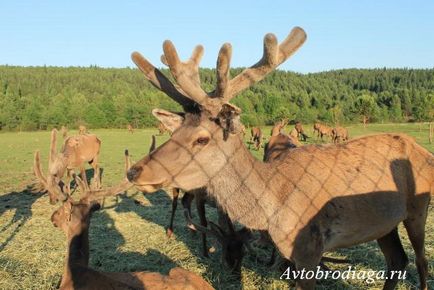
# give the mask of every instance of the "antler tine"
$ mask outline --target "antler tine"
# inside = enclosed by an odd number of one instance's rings
[[[230,44],[229,43],[225,43],[220,49],[217,61],[217,70],[216,68],[217,76],[217,82],[215,94],[216,96],[224,98],[226,91],[229,79],[230,64],[232,53],[232,48]]]
[[[51,133],[50,147],[49,156],[49,166],[54,160],[55,156],[57,152],[57,129],[53,129]]]
[[[206,103],[209,95],[200,87],[199,67],[199,62],[203,54],[203,48],[200,44],[195,48],[190,59],[186,62],[181,62],[175,47],[171,41],[167,40],[163,43],[164,58],[162,58],[163,62],[166,62],[177,83],[186,95],[201,106],[206,107]]]
[[[81,191],[81,196],[84,197],[88,196],[90,191],[86,186],[82,179],[77,175],[74,173],[73,172],[73,177],[76,183],[79,187]]]
[[[151,144],[149,149],[149,153],[150,153],[155,150],[156,146],[156,139],[155,135],[152,135],[151,138]]]
[[[125,157],[125,173],[126,175],[131,166],[131,162],[128,149],[126,149],[124,153]]]
[[[133,52],[131,56],[132,60],[143,73],[148,80],[157,88],[163,92],[183,107],[184,111],[189,112],[197,110],[197,105],[193,101],[182,94],[170,81],[161,71],[156,68],[148,61],[138,52]]]
[[[286,60],[302,46],[306,39],[306,34],[303,29],[299,27],[295,27],[281,44],[277,46],[277,40],[274,34],[267,34],[264,38],[264,51],[263,56],[259,62],[249,68],[246,69],[229,82],[229,90],[225,96],[225,101],[228,101],[238,94],[238,93],[264,78],[269,73]]]
[[[33,170],[35,175],[39,180],[42,184],[44,186],[45,190],[48,190],[48,186],[47,181],[42,172],[40,161],[40,155],[39,151],[36,151],[34,157],[34,163]]]

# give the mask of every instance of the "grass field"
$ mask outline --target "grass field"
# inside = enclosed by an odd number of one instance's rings
[[[94,268],[105,271],[128,271],[145,270],[166,273],[174,266],[180,266],[200,274],[217,289],[286,289],[289,285],[284,281],[279,280],[280,271],[261,264],[255,257],[247,256],[244,261],[241,280],[231,276],[221,266],[219,249],[208,258],[202,258],[200,252],[199,235],[189,232],[185,226],[182,210],[178,210],[175,222],[175,238],[168,239],[165,234],[165,228],[168,222],[171,196],[163,192],[146,196],[131,189],[127,195],[106,199],[104,208],[94,214],[90,231],[91,255],[90,265]],[[35,181],[32,172],[33,152],[40,148],[44,167],[46,167],[49,142],[49,132],[28,132],[24,133],[0,133],[0,289],[55,289],[61,278],[66,250],[64,234],[50,223],[50,216],[58,206],[50,205],[46,195],[30,193],[26,188]],[[104,186],[114,185],[123,178],[123,152],[126,147],[130,150],[133,160],[137,160],[147,153],[151,135],[156,133],[156,129],[137,130],[133,135],[124,130],[113,130],[93,130],[102,140],[101,162]],[[327,254],[331,256],[351,259],[353,268],[369,270],[386,270],[382,254],[375,242],[373,242]],[[351,137],[381,132],[402,132],[413,136],[418,143],[434,152],[434,144],[428,144],[428,128],[426,124],[420,129],[418,124],[371,124],[366,129],[357,125],[349,127]],[[338,281],[327,280],[317,283],[319,289],[377,289],[382,287],[382,280],[369,285],[360,280]],[[430,272],[429,288],[434,288],[434,213],[431,205],[427,224],[426,250]],[[414,256],[405,233],[400,226],[400,231],[406,251],[410,259],[406,280],[399,284],[399,289],[412,289],[418,285],[418,278],[414,261]],[[259,251],[258,256],[264,260],[268,257],[269,249]],[[215,210],[208,207],[209,219],[215,219]],[[160,145],[168,136],[157,136],[157,141]],[[333,269],[338,268],[345,270],[345,266],[329,265]],[[258,158],[262,158],[262,151],[254,153]],[[265,128],[267,138],[269,128]],[[211,238],[209,244],[215,244]],[[308,130],[311,136],[311,125]]]

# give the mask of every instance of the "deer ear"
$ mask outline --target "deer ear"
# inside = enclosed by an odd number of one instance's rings
[[[160,109],[152,109],[152,114],[160,121],[172,132],[173,132],[181,126],[183,121],[184,121],[184,117],[182,115],[164,110]]]

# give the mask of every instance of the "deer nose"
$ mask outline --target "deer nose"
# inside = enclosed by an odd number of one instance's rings
[[[142,171],[142,167],[133,167],[129,169],[127,173],[127,179],[131,182],[133,182],[139,176]]]

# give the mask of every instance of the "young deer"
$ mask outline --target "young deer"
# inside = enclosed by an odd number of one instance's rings
[[[130,124],[128,124],[127,127],[128,132],[132,134],[134,133],[134,129],[132,125]]]
[[[68,249],[65,261],[65,266],[60,286],[60,289],[151,289],[213,289],[207,282],[197,275],[181,268],[173,268],[167,276],[154,272],[142,272],[120,273],[102,272],[89,268],[88,264],[89,260],[89,229],[92,213],[100,208],[100,204],[93,200],[93,195],[88,192],[85,188],[85,184],[77,177],[76,181],[87,195],[78,202],[75,202],[69,199],[59,208],[52,215],[51,220],[53,225],[61,229],[66,235],[68,242]]]
[[[57,152],[57,130],[53,129],[51,133],[51,138],[48,168],[48,175],[44,176],[41,169],[39,151],[35,151],[34,164],[34,172],[37,177],[49,194],[51,204],[53,204],[60,200],[65,200],[70,193],[70,189],[71,175],[74,168],[79,168],[86,185],[88,187],[84,165],[87,161],[91,165],[94,170],[94,179],[96,183],[96,187],[100,188],[100,178],[98,162],[101,141],[95,135],[89,134],[68,137],[65,141],[60,152]],[[65,170],[68,176],[64,184],[61,180],[65,174]],[[63,184],[66,189],[66,194],[62,187]]]
[[[203,51],[202,46],[197,46],[188,62],[181,62],[173,44],[169,40],[163,43],[164,57],[177,84],[173,85],[164,75],[137,52],[132,54],[132,59],[151,83],[182,105],[185,114],[164,113],[158,116],[162,123],[175,122],[179,125],[169,140],[134,165],[128,172],[128,178],[142,192],[152,192],[164,186],[172,186],[188,190],[204,187],[233,221],[237,221],[251,229],[267,230],[277,248],[284,257],[293,261],[297,269],[314,270],[319,263],[324,252],[377,240],[386,259],[389,273],[394,270],[403,270],[408,262],[399,239],[397,225],[403,221],[415,252],[421,287],[426,290],[428,267],[424,252],[425,224],[429,202],[434,190],[434,156],[405,135],[384,134],[359,138],[337,145],[311,145],[291,150],[281,159],[265,163],[255,159],[245,146],[240,135],[240,109],[229,103],[232,98],[248,87],[261,80],[289,57],[304,43],[306,36],[302,28],[294,28],[287,38],[279,45],[275,36],[269,33],[265,36],[263,57],[258,63],[244,70],[232,79],[228,78],[231,46],[226,43],[220,50],[217,62],[217,85],[215,90],[206,93],[201,87],[198,67]],[[315,279],[297,280],[297,289],[314,289]],[[385,288],[394,288],[398,281],[396,276],[385,281]]]

